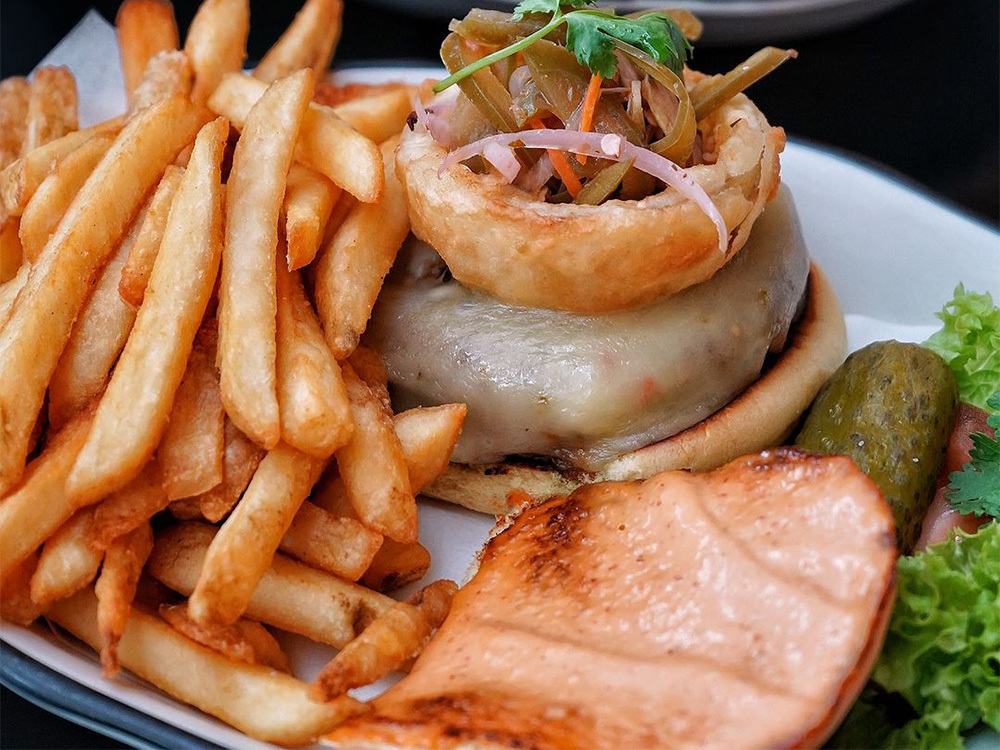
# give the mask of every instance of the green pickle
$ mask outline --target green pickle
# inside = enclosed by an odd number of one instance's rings
[[[958,391],[954,375],[945,362],[931,350],[916,344],[887,341],[874,343],[850,355],[817,396],[796,438],[796,445],[818,453],[848,455],[880,488],[893,513],[900,552],[909,554],[919,536],[923,518],[935,492],[937,476],[942,464],[958,409]]]

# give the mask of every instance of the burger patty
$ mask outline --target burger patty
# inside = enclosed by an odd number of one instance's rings
[[[804,297],[810,264],[791,197],[783,186],[757,223],[746,246],[710,280],[638,309],[596,316],[509,305],[455,282],[432,248],[411,237],[381,293],[369,327],[369,343],[384,356],[396,405],[401,408],[459,402],[468,404],[469,414],[452,460],[462,463],[492,463],[511,455],[551,457],[579,470],[596,471],[613,458],[674,435],[723,407],[758,377],[769,352],[780,351]]]

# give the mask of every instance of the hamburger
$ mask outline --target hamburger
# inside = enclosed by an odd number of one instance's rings
[[[782,441],[846,353],[843,316],[823,272],[809,259],[790,193],[780,183],[780,155],[786,139],[741,91],[795,53],[768,47],[725,76],[706,76],[685,66],[700,27],[688,13],[657,12],[626,18],[590,9],[532,3],[509,14],[477,10],[452,25],[441,55],[451,74],[427,103],[417,103],[396,153],[397,172],[407,194],[412,233],[383,289],[367,333],[368,343],[383,355],[398,408],[464,402],[470,411],[450,469],[424,492],[490,514],[510,512],[518,489],[538,498],[567,493],[584,482],[644,478],[668,469],[708,469]]]

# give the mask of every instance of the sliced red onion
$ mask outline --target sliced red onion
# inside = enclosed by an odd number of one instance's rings
[[[446,117],[440,115],[430,109],[424,107],[418,96],[414,98],[413,104],[414,112],[420,125],[426,128],[434,140],[440,143],[449,143],[451,139],[451,130]],[[454,107],[454,103],[442,103],[441,106],[449,110]]]
[[[494,142],[485,144],[482,154],[485,159],[503,176],[507,183],[512,183],[518,176],[520,169],[520,164],[510,148],[511,147]]]
[[[520,94],[524,87],[531,78],[530,70],[525,64],[515,69],[510,76],[508,83],[508,90],[512,97],[516,97]]]
[[[506,147],[519,142],[526,148],[551,149],[598,158],[622,161],[632,158],[636,168],[661,180],[697,205],[715,225],[718,235],[720,252],[726,254],[728,247],[728,230],[721,214],[710,197],[688,172],[670,160],[647,149],[636,146],[622,138],[618,145],[617,154],[607,153],[602,146],[607,134],[560,129],[541,129],[514,133],[505,133],[487,137],[461,147],[449,153],[443,161],[438,171],[439,176],[449,167],[477,155],[485,156],[485,149],[493,144]]]
[[[542,154],[532,167],[519,178],[517,182],[517,186],[529,193],[534,193],[541,189],[551,178],[554,174],[554,168],[547,152]]]

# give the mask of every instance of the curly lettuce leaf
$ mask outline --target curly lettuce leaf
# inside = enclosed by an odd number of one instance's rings
[[[867,690],[833,739],[833,747],[936,748],[963,747],[961,735],[982,721],[1000,732],[1000,528],[1000,524],[993,521],[971,536],[958,531],[958,539],[948,540],[912,557],[902,557],[898,564],[898,592],[886,639],[870,680],[879,690]],[[903,712],[891,706],[892,699],[903,699]]]
[[[942,329],[930,337],[924,344],[944,358],[955,374],[962,400],[982,408],[987,408],[987,399],[1000,388],[1000,309],[994,303],[989,293],[981,294],[966,291],[960,283],[955,289],[954,298],[936,315],[943,323]]]

